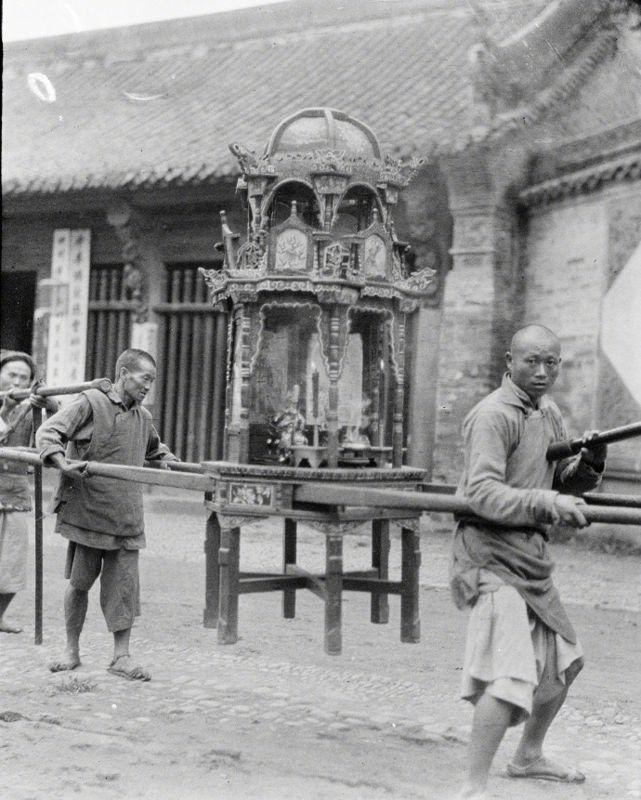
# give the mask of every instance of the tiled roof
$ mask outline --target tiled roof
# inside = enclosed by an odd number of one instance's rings
[[[379,138],[383,150],[399,156],[458,148],[473,134],[472,81],[469,50],[482,37],[478,21],[464,0],[353,0],[349,5],[333,0],[316,5],[310,0],[295,1],[253,10],[8,45],[5,49],[3,113],[3,192],[8,193],[44,193],[101,187],[116,188],[207,183],[238,171],[227,145],[233,139],[261,152],[276,124],[284,117],[306,106],[326,106],[344,110],[368,124]],[[538,14],[547,3],[525,0],[500,3],[487,0],[483,5],[491,37],[502,40]],[[47,86],[35,74],[47,76],[56,98],[47,103]]]

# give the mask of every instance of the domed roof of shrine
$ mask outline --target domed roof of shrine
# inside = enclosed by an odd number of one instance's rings
[[[265,151],[265,157],[277,154],[284,154],[322,150],[340,151],[352,155],[380,159],[380,148],[376,136],[365,124],[345,113],[334,109],[320,107],[303,109],[281,121],[274,130]]]

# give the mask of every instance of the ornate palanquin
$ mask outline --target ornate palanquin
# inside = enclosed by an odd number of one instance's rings
[[[238,593],[283,589],[285,616],[294,616],[295,589],[308,587],[326,599],[326,651],[340,653],[340,595],[343,588],[372,593],[372,621],[386,621],[386,594],[395,592],[403,597],[405,641],[418,640],[418,513],[382,513],[380,509],[355,509],[296,503],[296,486],[309,481],[417,488],[424,473],[402,466],[404,443],[404,378],[406,319],[428,292],[434,273],[429,267],[410,274],[406,257],[408,245],[397,238],[392,215],[401,189],[408,184],[418,165],[405,165],[381,154],[377,139],[365,125],[343,113],[322,107],[297,112],[276,126],[262,157],[236,143],[229,146],[242,167],[237,189],[246,209],[247,226],[243,236],[232,231],[222,211],[222,269],[203,271],[212,305],[228,313],[228,364],[226,394],[225,461],[204,465],[216,479],[216,491],[208,503],[212,513],[208,537],[208,590],[205,624],[217,624],[221,642],[236,642]],[[280,574],[244,575],[238,568],[240,525],[271,516],[285,517],[284,571]],[[327,573],[323,576],[309,575],[296,566],[296,520],[312,525],[327,536]],[[342,536],[366,522],[373,523],[372,570],[342,573]],[[403,524],[404,573],[401,581],[388,581],[389,522],[394,518]]]
[[[229,229],[223,212],[223,269],[204,271],[213,305],[230,312],[225,460],[246,463],[268,463],[273,460],[335,467],[358,454],[359,463],[402,465],[406,317],[426,293],[434,273],[429,267],[410,275],[405,257],[408,247],[395,233],[392,213],[401,189],[410,181],[415,168],[381,156],[377,139],[366,126],[342,113],[326,109],[306,109],[283,121],[275,130],[261,158],[237,144],[230,145],[243,171],[238,187],[247,207],[247,229],[244,241]],[[287,430],[288,442],[281,442],[280,454],[269,451],[269,440],[277,436],[269,425],[288,409],[299,412],[298,431]]]

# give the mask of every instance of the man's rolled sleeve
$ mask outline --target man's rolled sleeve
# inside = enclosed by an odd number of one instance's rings
[[[604,467],[599,471],[585,461],[579,456],[560,463],[556,471],[555,476],[554,487],[559,489],[563,493],[576,495],[580,495],[595,488],[600,484],[604,471]]]
[[[507,419],[486,409],[466,423],[463,430],[467,456],[467,483],[465,490],[467,498],[474,512],[488,520],[507,525],[536,525],[545,524],[552,521],[555,490],[514,488],[506,484],[506,469],[510,437]]]
[[[179,461],[178,457],[174,455],[166,445],[161,442],[159,435],[155,427],[152,424],[145,457],[149,461]]]

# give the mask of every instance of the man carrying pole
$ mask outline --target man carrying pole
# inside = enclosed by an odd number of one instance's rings
[[[28,538],[27,526],[24,514],[32,509],[31,493],[27,477],[28,466],[19,463],[2,460],[0,464],[0,633],[20,633],[22,629],[4,619],[4,614],[15,595],[25,584]],[[23,402],[11,396],[11,392],[23,390],[32,385],[36,376],[36,366],[30,355],[18,351],[3,351],[0,355],[0,390],[3,394],[0,409],[0,445],[4,447],[30,446],[34,431],[32,408],[46,409],[49,414],[54,414],[59,406],[55,400],[32,394]]]
[[[89,590],[100,574],[101,580],[101,607],[109,630],[114,636],[114,653],[107,671],[134,680],[150,680],[150,674],[132,660],[129,650],[130,635],[135,616],[139,615],[138,551],[145,547],[142,490],[139,484],[83,474],[86,461],[141,466],[145,460],[178,460],[160,440],[148,410],[141,405],[156,377],[156,364],[151,355],[142,350],[128,349],[119,356],[116,365],[116,382],[112,385],[83,392],[40,427],[36,439],[43,463],[51,463],[61,471],[60,480],[54,500],[54,509],[57,513],[56,531],[69,540],[65,575],[70,580],[65,596],[66,652],[61,659],[50,664],[52,672],[72,670],[81,664],[79,642],[86,615]]]
[[[586,777],[576,769],[558,764],[542,755],[543,740],[583,663],[583,651],[551,579],[553,565],[546,545],[546,526],[561,522],[580,529],[586,525],[585,501],[568,493],[580,494],[598,485],[605,464],[606,446],[584,447],[577,457],[554,464],[545,458],[550,443],[567,438],[559,408],[545,396],[558,377],[561,360],[559,339],[549,329],[533,324],[516,332],[506,357],[507,369],[501,387],[476,405],[463,423],[465,463],[457,494],[466,498],[474,514],[484,518],[460,516],[456,527],[451,568],[451,587],[457,607],[471,606],[461,694],[475,706],[468,758],[467,777],[460,798],[483,798],[491,764],[507,728],[525,721],[521,740],[507,770],[512,778],[537,778],[565,782],[582,782]],[[583,438],[588,444],[592,433]]]

